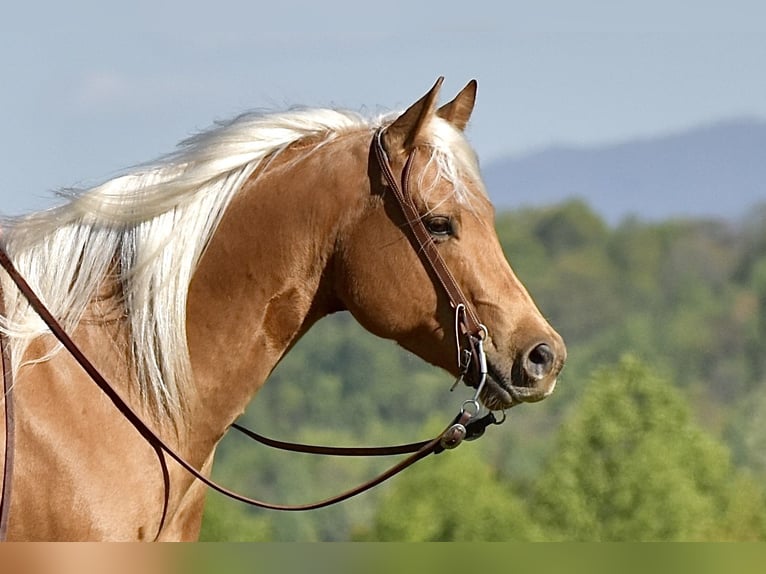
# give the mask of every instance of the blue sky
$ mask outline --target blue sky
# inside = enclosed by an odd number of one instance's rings
[[[425,92],[439,75],[445,75],[444,98],[450,97],[471,78],[479,79],[479,97],[469,135],[483,162],[553,144],[592,145],[662,134],[740,116],[766,117],[766,2],[753,0],[632,2],[579,0],[437,2],[333,0],[305,3],[217,0],[213,3],[145,1],[117,2],[71,0],[65,3],[16,2],[4,7],[0,24],[0,108],[2,112],[0,212],[8,214],[50,205],[49,191],[58,187],[97,182],[128,166],[169,151],[177,141],[213,122],[250,109],[283,109],[292,105],[331,106],[374,112],[405,107]]]

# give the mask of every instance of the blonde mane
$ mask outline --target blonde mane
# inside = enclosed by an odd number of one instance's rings
[[[64,191],[68,202],[51,210],[3,222],[3,242],[15,265],[65,328],[72,333],[102,287],[117,284],[120,290],[113,304],[129,326],[131,364],[142,398],[152,407],[175,418],[183,409],[191,375],[185,326],[188,289],[197,264],[233,196],[264,161],[301,138],[323,136],[322,144],[352,130],[372,130],[389,121],[388,116],[368,120],[353,112],[319,109],[263,115],[247,113],[182,142],[174,153],[90,189]],[[458,197],[468,203],[469,193],[462,179],[480,182],[475,155],[461,134],[444,121],[434,117],[431,148],[438,174],[453,183]],[[32,340],[48,332],[46,327],[3,273],[2,282],[7,316],[0,319],[0,328],[9,337],[13,368],[16,372],[22,365],[21,359]],[[47,360],[60,349],[54,348],[47,355],[28,360],[34,362]]]

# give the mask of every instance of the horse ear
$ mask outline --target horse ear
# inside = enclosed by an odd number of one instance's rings
[[[470,81],[456,97],[450,102],[439,108],[437,112],[438,116],[453,124],[458,129],[463,131],[468,123],[475,103],[477,88],[477,82],[475,79]]]
[[[435,103],[444,78],[440,76],[429,92],[411,106],[403,113],[389,126],[385,130],[383,134],[384,147],[389,154],[395,154],[399,152],[409,153],[415,146],[421,133],[428,121],[435,114]]]

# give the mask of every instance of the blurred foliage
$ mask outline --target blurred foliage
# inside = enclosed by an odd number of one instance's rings
[[[732,469],[727,448],[693,422],[683,395],[666,380],[655,375],[633,358],[625,357],[617,366],[598,370],[590,384],[591,391],[564,422],[555,453],[542,472],[532,500],[532,512],[549,536],[557,539],[606,541],[735,539],[740,536],[756,539],[765,536],[763,496],[753,496],[748,505],[741,504],[742,489],[754,494],[747,476]]]
[[[477,455],[475,449],[460,449],[439,456],[412,468],[410,472],[404,475],[382,500],[372,530],[364,535],[358,535],[356,539],[382,541],[442,541],[446,540],[477,541],[535,540],[541,538],[542,532],[530,519],[524,503],[489,463]]]
[[[277,513],[249,509],[211,494],[203,530],[205,539],[297,541],[334,540],[514,540],[547,539],[590,540],[764,539],[764,481],[766,473],[766,379],[766,207],[752,210],[747,220],[738,223],[702,220],[651,222],[628,219],[611,228],[581,200],[558,205],[498,214],[496,229],[513,268],[568,345],[569,359],[555,394],[542,403],[514,408],[504,426],[492,428],[482,440],[424,461],[387,484],[336,507],[308,513]],[[361,329],[348,315],[342,314],[322,320],[288,353],[242,419],[244,423],[276,438],[326,444],[388,444],[430,437],[452,417],[468,391],[449,393],[450,377]],[[230,435],[219,448],[214,475],[225,484],[255,496],[278,502],[302,502],[327,497],[366,479],[392,463],[388,460],[337,460],[274,452]]]

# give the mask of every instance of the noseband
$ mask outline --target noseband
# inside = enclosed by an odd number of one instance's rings
[[[399,186],[382,143],[382,128],[375,133],[372,146],[387,187],[399,205],[410,233],[413,246],[426,267],[442,287],[454,312],[458,370],[459,374],[455,384],[464,380],[476,389],[473,398],[463,402],[459,412],[445,429],[432,439],[414,443],[385,447],[335,447],[308,445],[273,440],[233,422],[232,427],[264,445],[288,451],[339,456],[383,456],[399,454],[410,454],[406,458],[371,480],[336,496],[313,503],[297,505],[281,505],[257,500],[229,490],[210,479],[188,462],[151,429],[125,401],[79,348],[13,265],[4,248],[0,244],[0,263],[34,310],[46,324],[52,333],[120,412],[156,451],[162,463],[166,492],[160,528],[164,522],[169,498],[169,475],[163,453],[175,461],[193,476],[214,490],[232,499],[254,506],[273,510],[294,511],[317,509],[337,503],[362,493],[392,477],[427,456],[457,447],[462,441],[479,438],[489,425],[503,423],[504,417],[498,421],[491,412],[479,418],[479,397],[487,377],[487,367],[483,344],[489,332],[479,320],[438,250],[415,205],[410,192],[409,178],[415,152],[410,153],[403,170]],[[5,539],[9,513],[14,448],[13,427],[12,373],[8,359],[4,335],[0,335],[0,351],[2,355],[6,433],[2,496],[0,500],[0,541]]]

